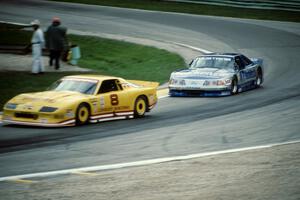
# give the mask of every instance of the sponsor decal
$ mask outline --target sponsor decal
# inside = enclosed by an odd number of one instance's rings
[[[104,109],[105,107],[105,100],[103,96],[100,96],[100,111]]]
[[[43,118],[43,119],[40,120],[41,123],[48,123],[48,120]]]
[[[115,109],[116,111],[121,110],[129,110],[129,106],[117,106],[119,107],[115,107]]]
[[[23,109],[28,110],[32,110],[33,108],[33,106],[31,105],[25,105],[24,104]]]
[[[75,117],[75,115],[73,111],[71,110],[73,109],[68,109],[66,112],[65,116],[71,118],[71,117]]]

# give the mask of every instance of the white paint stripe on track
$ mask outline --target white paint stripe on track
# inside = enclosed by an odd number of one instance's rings
[[[158,97],[158,99],[160,99],[164,98],[169,97],[169,95],[165,95],[165,96]]]
[[[213,52],[200,48],[185,44],[176,42],[174,42],[172,43],[183,47],[191,48],[190,49],[198,51],[202,53],[208,54],[209,53],[213,53]]]
[[[61,170],[44,172],[34,173],[21,175],[2,177],[0,177],[0,182],[5,181],[9,181],[13,180],[33,178],[42,177],[47,177],[51,176],[64,175],[76,173],[85,173],[98,171],[118,169],[130,167],[134,167],[143,166],[162,163],[167,162],[176,161],[180,161],[210,156],[219,155],[230,153],[234,153],[253,150],[256,150],[278,146],[291,144],[300,143],[300,140],[291,141],[287,142],[270,144],[258,146],[242,148],[233,149],[218,151],[204,153],[194,154],[183,156],[179,156],[162,158],[154,159],[139,161],[124,163],[105,165],[77,168]]]

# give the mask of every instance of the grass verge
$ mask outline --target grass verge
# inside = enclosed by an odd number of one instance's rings
[[[122,42],[114,40],[105,39],[97,37],[81,36],[70,35],[69,37],[72,42],[77,44],[81,47],[82,53],[82,58],[79,62],[79,66],[89,68],[94,70],[101,74],[119,76],[129,79],[146,80],[156,81],[162,83],[167,81],[171,72],[183,66],[185,66],[184,61],[181,57],[176,54],[163,50],[147,46],[138,45],[126,42]]]
[[[268,10],[243,8],[239,8],[227,6],[220,6],[188,3],[169,2],[158,0],[63,0],[64,2],[68,2],[90,4],[108,6],[128,8],[142,9],[147,10],[152,10],[184,13],[204,15],[221,16],[242,18],[259,19],[268,20],[289,21],[300,22],[300,17],[299,12],[293,11],[272,10]],[[51,0],[54,1],[61,1],[59,0]]]
[[[94,70],[93,74],[97,74],[118,76],[129,79],[156,81],[162,83],[167,81],[171,72],[178,68],[182,68],[185,64],[183,59],[179,55],[171,53],[167,51],[151,47],[124,42],[100,38],[98,37],[83,36],[69,35],[69,40],[74,44],[80,45],[82,56],[79,62],[79,67],[89,68]],[[1,110],[5,102],[14,96],[21,93],[41,91],[45,90],[52,82],[66,75],[78,74],[83,72],[46,73],[43,75],[31,75],[27,72],[0,71],[0,110]],[[0,44],[10,45],[24,44],[28,44],[28,32],[24,32],[15,30],[8,33],[4,31],[0,31]],[[18,42],[13,39],[18,37]]]
[[[47,73],[43,75],[32,75],[28,72],[12,71],[0,71],[0,111],[1,111],[5,103],[11,98],[21,93],[28,92],[35,92],[42,91],[46,89],[55,81],[66,75],[79,74],[76,72],[66,72],[54,73],[56,72]]]

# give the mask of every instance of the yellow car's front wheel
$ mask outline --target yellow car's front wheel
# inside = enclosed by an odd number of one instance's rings
[[[139,118],[144,116],[147,110],[147,103],[145,97],[143,97],[141,96],[137,98],[135,102],[135,108],[134,113],[135,117],[138,117]]]
[[[76,124],[78,125],[82,125],[87,123],[89,119],[90,115],[90,113],[89,109],[87,105],[82,103],[82,104],[79,105],[77,109],[76,116]]]

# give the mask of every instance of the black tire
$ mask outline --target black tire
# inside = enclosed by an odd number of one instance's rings
[[[235,76],[232,80],[231,87],[231,94],[234,95],[238,94],[238,82],[236,77]]]
[[[84,103],[81,103],[78,107],[76,111],[76,125],[80,125],[87,124],[90,116],[90,110],[88,105]]]
[[[262,73],[260,69],[258,69],[256,74],[255,87],[258,88],[260,87],[263,81],[263,77]]]
[[[146,97],[140,96],[136,99],[134,107],[134,117],[139,118],[144,117],[145,114],[147,110],[148,106],[147,102],[145,98]]]

